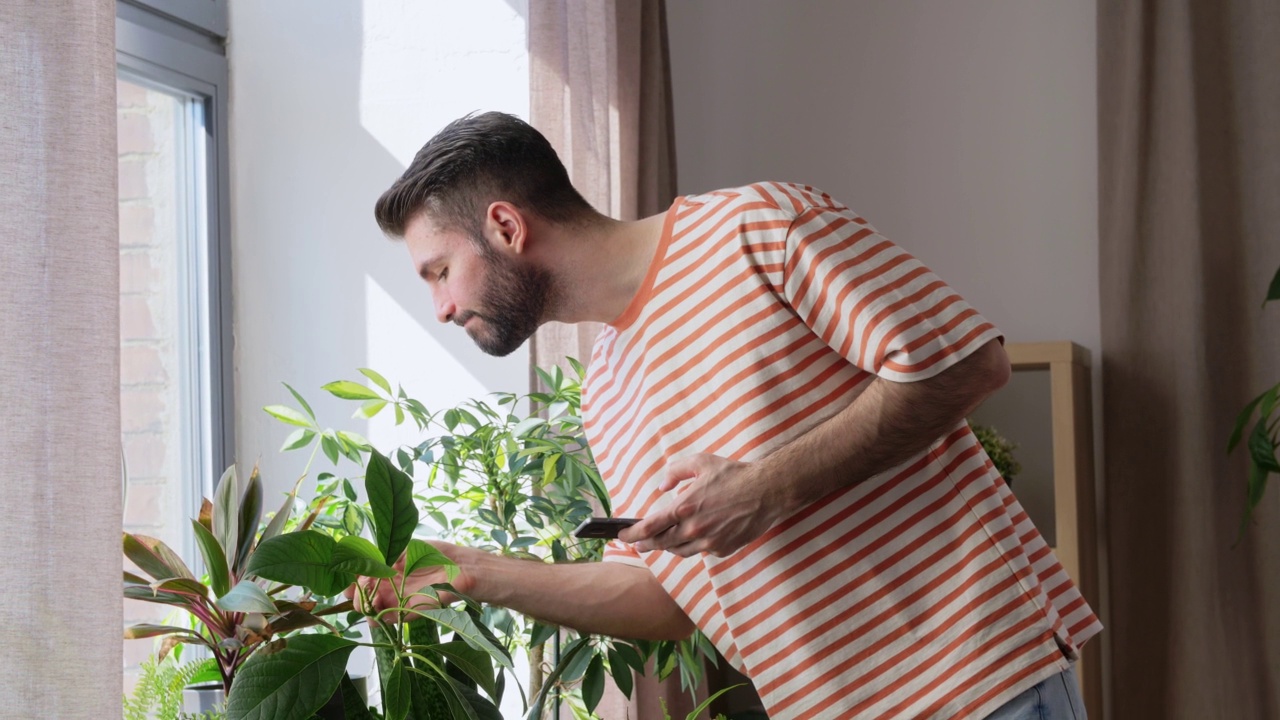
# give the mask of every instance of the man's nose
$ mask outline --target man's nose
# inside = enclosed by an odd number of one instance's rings
[[[438,292],[433,295],[436,310],[437,318],[441,323],[447,323],[451,321],[456,312],[456,307],[446,293],[442,292]]]

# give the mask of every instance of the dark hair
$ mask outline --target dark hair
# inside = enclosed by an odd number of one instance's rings
[[[467,231],[474,239],[479,237],[483,214],[491,202],[504,200],[553,222],[574,222],[594,211],[572,185],[564,166],[546,138],[533,127],[513,115],[495,112],[468,115],[450,123],[423,146],[407,169],[378,200],[375,206],[375,219],[386,234],[403,238],[406,224],[422,210],[446,228]]]

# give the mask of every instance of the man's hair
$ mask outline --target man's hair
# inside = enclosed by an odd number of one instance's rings
[[[484,213],[491,202],[503,200],[552,222],[569,223],[589,216],[594,210],[573,187],[563,164],[546,138],[526,122],[514,116],[496,111],[468,115],[450,123],[423,146],[407,169],[376,202],[374,216],[384,232],[394,237],[403,237],[407,223],[424,210],[442,228],[465,231],[475,240],[479,239]]]

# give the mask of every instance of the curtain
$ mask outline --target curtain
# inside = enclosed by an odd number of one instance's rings
[[[675,151],[664,1],[660,0],[531,0],[529,8],[531,123],[547,136],[568,169],[575,186],[597,210],[616,219],[633,220],[665,211],[676,195]],[[612,687],[596,711],[601,717],[662,720],[661,699],[673,717],[684,717],[696,704],[675,677],[661,683],[652,677],[638,677],[629,703]],[[595,338],[602,327],[597,323],[565,324],[551,323],[542,327],[532,341],[531,365],[542,367],[563,363],[567,355],[588,363]],[[698,693],[701,699],[716,688],[742,681],[733,671],[708,669],[708,679]],[[538,380],[531,370],[531,385],[537,388]],[[756,698],[748,691],[747,706]]]
[[[110,0],[15,0],[0,12],[0,277],[0,403],[5,417],[0,435],[0,548],[5,556],[0,571],[0,714],[9,717],[120,717],[122,646],[120,447],[114,1]]]
[[[1280,718],[1280,488],[1274,481],[1251,526],[1234,548],[1245,499],[1245,452],[1225,453],[1235,416],[1253,396],[1280,379],[1280,307],[1259,308],[1280,258],[1280,5],[1274,0],[1099,0],[1098,7],[1101,328],[1102,332],[1105,495],[1110,564],[1111,718]]]
[[[661,0],[531,0],[529,7],[530,88],[530,122],[547,136],[568,169],[574,185],[597,210],[616,219],[633,220],[665,211],[675,197],[675,153],[664,5]],[[601,327],[598,323],[565,324],[551,323],[539,330],[532,343],[531,361],[540,367],[562,362],[566,354],[587,363],[595,338]]]

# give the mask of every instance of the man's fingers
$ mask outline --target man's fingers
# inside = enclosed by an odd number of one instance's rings
[[[692,455],[675,457],[667,464],[665,477],[658,487],[661,492],[668,492],[674,489],[681,483],[687,480],[696,478],[701,464],[701,453]]]
[[[667,530],[677,523],[673,508],[668,508],[650,515],[637,524],[623,530],[619,534],[618,538],[624,542],[631,543],[637,543],[653,537]]]

